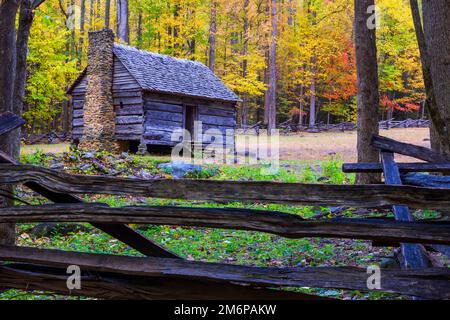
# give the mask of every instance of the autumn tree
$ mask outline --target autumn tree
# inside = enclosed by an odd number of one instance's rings
[[[269,133],[276,128],[276,102],[277,70],[276,66],[277,44],[278,31],[277,8],[277,0],[270,0],[271,23],[270,44],[269,50],[268,69],[268,83],[266,105],[265,104],[266,112],[266,118],[265,120],[267,124]]]

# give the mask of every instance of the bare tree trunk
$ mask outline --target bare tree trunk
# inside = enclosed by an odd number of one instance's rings
[[[128,17],[129,13],[128,8],[128,0],[117,0],[117,22],[118,20],[117,29],[117,35],[119,39],[128,44],[129,44],[129,26]]]
[[[214,72],[215,66],[215,61],[216,41],[216,36],[217,26],[216,22],[217,12],[217,0],[211,0],[210,17],[209,39],[209,67],[212,72]]]
[[[440,136],[444,139],[443,143],[450,144],[447,133],[449,131],[447,125],[444,121],[435,102],[434,91],[431,75],[430,66],[430,60],[428,56],[427,47],[420,14],[419,6],[417,0],[410,0],[410,4],[420,53],[426,96],[424,106],[427,110],[432,121],[430,128],[430,134],[431,146],[434,151],[440,152],[441,146]]]
[[[13,107],[13,112],[19,115],[23,113],[27,72],[27,60],[29,36],[34,16],[33,0],[23,0],[20,7],[19,20],[16,48],[16,74],[14,86]],[[20,149],[20,135],[21,131],[20,128],[15,131],[15,139],[14,144],[16,147],[13,153],[15,158],[19,157]]]
[[[424,32],[426,43],[427,54],[425,56],[428,63],[431,76],[431,80],[434,97],[434,101],[443,123],[435,123],[435,119],[433,119],[433,127],[439,137],[440,153],[450,154],[450,133],[449,129],[450,123],[450,4],[448,0],[423,0],[422,8],[423,10]],[[437,147],[437,142],[434,147]]]
[[[90,30],[94,30],[94,0],[89,0],[89,18]]]
[[[300,94],[299,111],[299,117],[298,124],[301,125],[303,124],[303,118],[304,102],[303,98],[304,92],[304,87],[302,83],[300,86]]]
[[[81,64],[81,62],[83,55],[83,51],[85,32],[85,22],[86,4],[86,0],[81,0],[80,19],[80,35],[79,39],[78,58],[79,64]]]
[[[264,124],[268,124],[269,120],[270,106],[270,87],[269,80],[270,52],[270,33],[266,31],[265,37],[266,41],[264,50],[265,56],[265,60],[266,66],[264,70],[264,83],[266,87],[266,89],[264,95]],[[266,4],[266,15],[269,19],[271,13],[271,7],[270,0],[268,0]]]
[[[269,133],[276,128],[276,86],[277,82],[276,75],[276,63],[277,41],[278,32],[277,9],[277,0],[271,0],[271,25],[272,25],[270,46],[269,61],[269,94],[268,125],[268,129]]]
[[[315,128],[316,122],[316,67],[317,57],[314,55],[311,60],[311,75],[310,96],[310,105],[309,124],[309,128],[311,129]]]
[[[110,11],[111,5],[110,0],[106,0],[105,3],[105,28],[110,28]]]
[[[16,16],[19,6],[19,0],[2,0],[0,3],[0,90],[0,113],[8,111],[13,112],[14,108],[13,100],[16,69],[16,35],[15,24]],[[17,156],[20,147],[16,145],[18,134],[16,129],[14,132],[0,136],[0,150],[12,156]],[[0,224],[0,244],[6,244],[11,245],[15,243],[15,228],[14,224],[9,223],[7,224]],[[11,201],[4,197],[0,197],[0,207],[12,205]],[[0,186],[3,192],[11,192],[12,188],[5,186]]]
[[[377,58],[376,37],[376,32],[375,28],[367,24],[371,13],[367,13],[369,6],[374,6],[374,0],[354,0],[355,12],[355,35],[356,55],[357,77],[357,111],[358,115],[357,140],[358,162],[379,162],[379,152],[370,145],[372,136],[379,133],[378,119],[379,115],[379,88]],[[357,179],[358,183],[377,183],[380,179],[380,174],[358,174]]]
[[[243,26],[244,38],[242,56],[243,54],[242,69],[242,75],[244,79],[247,77],[248,60],[247,59],[248,50],[249,32],[249,27],[248,10],[250,2],[249,0],[244,0],[244,21]],[[246,126],[248,122],[248,96],[246,92],[243,95],[242,109],[241,124],[242,125]]]
[[[138,19],[137,34],[137,47],[140,48],[142,47],[142,41],[143,43],[142,34],[142,12],[140,11],[138,15]]]

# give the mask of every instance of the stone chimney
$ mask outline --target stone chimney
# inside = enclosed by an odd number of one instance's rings
[[[87,88],[83,113],[84,127],[83,136],[79,146],[81,149],[93,151],[106,150],[104,151],[114,152],[118,151],[118,144],[114,137],[115,133],[115,116],[112,91],[113,81],[113,57],[114,35],[113,31],[109,29],[105,29],[100,31],[89,32],[88,64],[87,71]]]

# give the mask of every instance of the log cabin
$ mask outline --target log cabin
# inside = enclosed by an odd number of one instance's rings
[[[171,136],[175,130],[182,128],[188,130],[195,142],[204,144],[211,143],[214,138],[204,133],[211,128],[223,134],[223,143],[234,149],[234,132],[236,124],[236,105],[239,99],[210,69],[200,62],[177,58],[141,50],[120,44],[114,43],[114,33],[108,29],[89,33],[88,65],[72,85],[67,92],[70,96],[72,121],[72,141],[84,149],[114,151],[146,147],[150,149],[154,146],[172,147],[179,142]],[[201,121],[201,130],[193,126],[196,121]]]

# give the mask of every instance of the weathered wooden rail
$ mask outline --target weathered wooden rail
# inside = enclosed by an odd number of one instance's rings
[[[365,219],[345,218],[323,219],[304,219],[295,215],[280,212],[246,209],[224,208],[201,208],[166,206],[134,206],[115,208],[100,204],[57,204],[53,205],[33,206],[21,206],[6,208],[0,208],[0,222],[15,222],[19,223],[34,222],[84,222],[88,221],[92,223],[121,223],[190,226],[256,231],[270,233],[289,238],[320,237],[362,239],[397,242],[401,241],[417,243],[444,244],[450,244],[450,222],[398,222],[387,219]]]
[[[400,204],[418,208],[442,209],[450,207],[450,195],[448,190],[435,188],[434,189],[409,186],[383,185],[329,185],[251,181],[180,180],[162,179],[151,180],[122,178],[103,176],[91,176],[71,175],[61,172],[33,166],[5,164],[0,166],[0,184],[10,184],[35,183],[57,193],[86,194],[112,194],[177,199],[200,200],[223,202],[232,202],[237,200],[245,202],[259,202],[293,204],[310,205],[345,205],[359,207],[373,207]]]
[[[450,299],[450,269],[439,267],[428,268],[415,264],[416,260],[410,253],[422,254],[423,244],[443,249],[450,244],[450,222],[410,221],[408,207],[444,209],[450,206],[450,193],[448,189],[398,185],[400,171],[389,170],[394,165],[388,153],[383,156],[382,168],[371,166],[371,170],[388,172],[387,181],[396,185],[318,185],[287,183],[187,180],[144,180],[97,176],[79,176],[31,166],[21,165],[0,153],[0,184],[22,184],[55,203],[41,206],[16,206],[0,209],[0,222],[89,222],[148,257],[135,257],[6,246],[0,246],[0,287],[50,291],[59,293],[113,299],[324,299],[299,292],[277,290],[284,287],[315,287],[370,291],[367,286],[368,275],[365,268],[343,267],[276,268],[243,266],[185,260],[127,226],[129,223],[233,229],[264,232],[290,238],[315,237],[362,239],[402,245],[406,262],[404,270],[381,270],[381,291],[429,299]],[[136,206],[112,208],[104,204],[86,203],[71,194],[108,194],[211,201],[222,203],[232,201],[285,203],[299,205],[341,205],[363,207],[393,205],[397,219],[303,219],[295,215],[270,211],[227,208],[208,208],[165,206]],[[82,288],[69,290],[66,285],[68,265],[78,265],[82,271]]]

